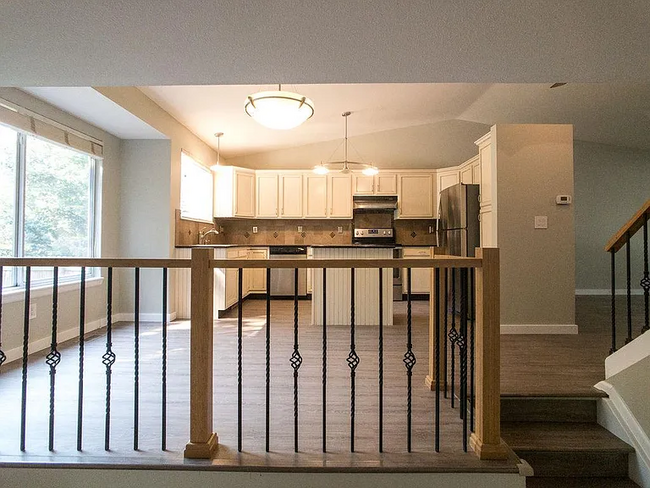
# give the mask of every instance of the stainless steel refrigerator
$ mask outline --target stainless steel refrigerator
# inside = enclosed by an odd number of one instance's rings
[[[438,229],[438,242],[450,255],[463,256],[474,256],[476,247],[480,247],[479,200],[479,185],[458,184],[443,190],[440,194]]]

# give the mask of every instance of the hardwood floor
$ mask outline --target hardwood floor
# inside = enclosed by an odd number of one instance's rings
[[[115,463],[212,467],[216,469],[244,469],[261,465],[269,469],[314,468],[350,470],[487,471],[517,471],[513,461],[481,462],[472,454],[462,453],[462,427],[458,409],[451,410],[448,400],[441,399],[441,453],[433,453],[433,410],[435,395],[426,389],[428,301],[413,302],[413,348],[418,361],[413,371],[413,454],[406,453],[406,372],[402,361],[406,348],[406,307],[404,302],[395,303],[395,326],[385,327],[384,426],[384,455],[377,452],[378,423],[377,386],[377,327],[357,327],[356,350],[361,360],[357,369],[355,454],[350,454],[350,415],[349,370],[346,360],[349,350],[349,327],[328,326],[327,427],[327,454],[322,455],[322,377],[322,328],[309,325],[310,301],[300,301],[300,352],[303,358],[299,379],[299,455],[293,455],[293,371],[289,363],[293,345],[293,301],[272,302],[271,454],[264,453],[264,301],[250,300],[244,304],[243,387],[243,453],[237,453],[237,382],[236,311],[215,323],[214,423],[221,445],[218,458],[211,463],[184,460],[181,453],[188,438],[189,407],[189,322],[174,322],[169,327],[167,452],[161,451],[160,324],[141,323],[140,366],[140,452],[133,452],[133,327],[124,323],[114,327],[113,346],[117,359],[113,369],[111,417],[111,452],[104,452],[104,415],[105,369],[100,360],[105,348],[104,330],[92,334],[87,340],[85,372],[83,454],[76,452],[76,430],[78,362],[76,343],[61,345],[62,357],[56,376],[55,453],[48,453],[49,372],[42,353],[32,358],[28,369],[27,452],[19,453],[21,364],[3,365],[0,376],[0,462]],[[509,394],[573,394],[577,391],[590,391],[592,385],[604,377],[604,359],[609,349],[608,300],[597,296],[578,300],[579,336],[502,336],[502,392]]]

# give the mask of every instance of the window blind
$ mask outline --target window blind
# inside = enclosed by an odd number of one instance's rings
[[[97,158],[103,157],[103,146],[102,142],[83,133],[52,120],[48,118],[0,98],[0,123],[14,128],[21,131],[26,132],[84,153]]]

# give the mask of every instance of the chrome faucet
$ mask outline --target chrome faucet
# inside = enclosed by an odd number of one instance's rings
[[[217,235],[219,235],[219,231],[214,228],[213,228],[206,231],[204,230],[208,228],[206,226],[199,231],[199,244],[205,244],[205,238],[210,235],[212,234]]]

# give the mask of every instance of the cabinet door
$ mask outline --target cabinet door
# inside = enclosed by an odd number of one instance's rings
[[[497,239],[495,215],[489,206],[486,212],[483,207],[480,214],[480,247],[497,247]]]
[[[238,270],[233,268],[226,268],[225,273],[226,276],[225,281],[225,302],[226,309],[232,305],[237,301],[238,295]]]
[[[402,218],[433,218],[434,214],[433,193],[433,176],[430,174],[404,174],[399,176],[399,216]]]
[[[277,174],[257,174],[257,208],[256,217],[269,217],[273,218],[278,217],[278,178]]]
[[[327,218],[327,176],[323,175],[305,175],[305,180],[304,201],[305,199],[304,212],[304,216],[308,218]]]
[[[460,182],[464,184],[473,184],[473,173],[471,164],[466,166],[460,169]]]
[[[235,216],[244,217],[254,217],[255,207],[255,194],[254,190],[255,184],[255,177],[254,173],[235,171],[235,179],[234,183],[235,187]]]
[[[438,173],[438,193],[445,189],[454,185],[459,184],[460,180],[459,170],[453,170],[451,171],[444,171]]]
[[[431,269],[419,268],[413,268],[411,271],[411,293],[416,294],[429,294],[431,291],[431,281],[432,273]],[[428,246],[423,248],[407,248],[403,250],[403,258],[414,258],[427,259],[431,257],[431,250]],[[403,269],[403,294],[408,292],[407,270]]]
[[[480,145],[479,150],[479,155],[481,179],[480,197],[481,199],[481,207],[492,205],[493,188],[492,181],[494,171],[491,150],[491,143]]]
[[[375,194],[380,195],[397,195],[397,174],[384,173],[380,173],[375,176]]]
[[[251,282],[250,291],[259,292],[266,291],[266,270],[262,268],[260,269],[250,269],[251,273]],[[266,250],[259,250],[255,249],[250,251],[249,257],[252,259],[267,259],[267,254]]]
[[[329,176],[330,189],[329,196],[329,218],[352,218],[352,193],[351,191],[352,179],[350,175],[345,175],[338,174]]]
[[[476,162],[471,165],[472,169],[472,180],[473,184],[481,184],[481,174],[480,163],[478,159]]]
[[[355,174],[353,178],[353,194],[366,194],[370,195],[374,193],[374,177],[372,176],[361,175]]]
[[[302,204],[303,200],[302,189],[303,191],[302,174],[289,174],[285,175],[281,175],[281,203],[280,216],[284,218],[302,218],[303,214]]]

